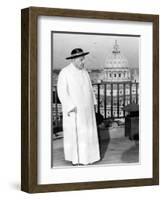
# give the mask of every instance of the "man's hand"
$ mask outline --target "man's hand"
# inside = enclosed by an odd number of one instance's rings
[[[70,113],[73,112],[77,113],[77,107],[74,107],[73,109],[69,111],[67,115],[70,116]]]

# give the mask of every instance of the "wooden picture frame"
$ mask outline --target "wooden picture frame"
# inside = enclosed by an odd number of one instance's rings
[[[146,14],[128,13],[109,12],[81,10],[76,10],[53,8],[48,8],[30,7],[28,8],[22,9],[21,14],[21,190],[29,193],[46,192],[65,191],[72,190],[95,189],[138,186],[159,185],[159,16],[157,15]],[[37,32],[38,34],[37,25],[38,16],[49,16],[81,18],[89,19],[106,20],[132,21],[135,22],[148,22],[152,23],[153,29],[152,31],[153,35],[153,56],[152,54],[153,60],[153,92],[153,131],[152,129],[153,137],[153,142],[152,146],[153,158],[152,160],[153,174],[151,178],[144,178],[120,180],[107,180],[83,182],[68,183],[38,184],[37,177],[38,179],[38,164],[37,160],[38,158],[37,154],[38,128],[37,120],[38,116],[38,108],[37,103],[38,97],[37,93],[38,85],[38,64],[37,55],[38,47]]]

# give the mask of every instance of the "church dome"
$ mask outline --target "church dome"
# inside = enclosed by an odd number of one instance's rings
[[[119,82],[130,81],[131,79],[131,73],[130,68],[128,62],[128,61],[120,51],[119,45],[117,44],[117,40],[115,40],[115,43],[113,47],[112,53],[107,56],[105,62],[103,74],[103,81],[108,82]]]
[[[123,54],[121,54],[119,46],[117,43],[117,40],[115,40],[115,43],[113,47],[112,53],[107,56],[105,62],[104,68],[126,68],[130,67],[128,65],[128,61]]]

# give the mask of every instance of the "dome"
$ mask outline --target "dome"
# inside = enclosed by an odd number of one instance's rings
[[[107,56],[105,62],[104,68],[126,68],[130,67],[128,65],[128,61],[120,51],[119,46],[117,43],[117,40],[115,40],[115,43],[113,47],[112,53]]]
[[[107,56],[105,62],[103,74],[103,81],[108,82],[119,82],[130,81],[131,79],[131,72],[128,63],[128,61],[120,51],[119,46],[117,43],[117,40],[115,40],[115,43],[113,47],[112,53]]]

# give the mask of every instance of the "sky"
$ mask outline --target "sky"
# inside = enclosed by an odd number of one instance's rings
[[[134,68],[138,68],[139,66],[139,61],[140,37],[136,36],[113,35],[82,34],[68,33],[59,33],[53,32],[52,37],[52,49],[53,49],[52,53],[53,69],[60,69],[66,66],[70,63],[70,60],[66,60],[65,58],[70,56],[72,49],[77,48],[81,48],[86,52],[91,52],[85,57],[86,59],[85,60],[86,68],[91,69],[102,69],[104,66],[107,56],[111,54],[116,40],[119,46],[121,53],[122,54],[128,59],[129,67]]]

